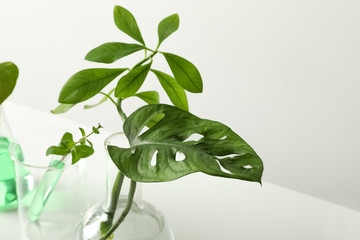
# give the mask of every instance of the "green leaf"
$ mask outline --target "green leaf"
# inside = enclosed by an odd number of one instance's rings
[[[219,122],[202,119],[195,116],[188,112],[172,106],[160,104],[158,105],[147,105],[134,112],[124,123],[124,132],[128,139],[131,147],[129,148],[121,148],[114,146],[108,146],[109,154],[116,165],[125,175],[133,180],[141,182],[156,182],[171,181],[192,173],[201,172],[215,176],[260,182],[263,170],[263,165],[261,160],[252,148],[239,136],[228,127]],[[164,114],[163,119],[155,125],[147,130],[143,133],[141,133],[148,120],[159,114]],[[197,134],[201,137],[196,140],[188,139]],[[154,164],[152,160],[153,156],[156,161]],[[179,158],[178,155],[183,155],[183,158]]]
[[[112,63],[126,56],[136,52],[140,50],[144,49],[144,47],[140,45],[136,44],[132,44],[117,42],[111,42],[100,45],[99,47],[98,47],[92,50],[86,55],[85,59],[89,61],[97,62],[102,63]]]
[[[60,104],[59,106],[52,110],[49,111],[54,114],[59,114],[64,113],[68,111],[74,106],[77,104]]]
[[[158,46],[169,36],[176,31],[179,27],[179,18],[178,14],[174,14],[164,19],[159,23],[158,27],[158,31],[159,41]]]
[[[116,87],[115,92],[115,96],[118,98],[124,98],[129,97],[135,94],[139,89],[142,85],[150,69],[151,63],[137,67],[133,69],[127,74],[122,77],[119,81]]]
[[[158,104],[159,102],[159,93],[155,91],[146,91],[144,92],[138,93],[133,96],[135,96],[141,99],[147,103],[150,104]]]
[[[189,110],[188,105],[187,97],[185,92],[183,88],[178,84],[174,78],[170,76],[163,72],[152,69],[151,71],[155,74],[160,82],[160,83],[167,94],[172,103],[177,107],[187,111]]]
[[[94,149],[92,147],[85,145],[79,145],[75,146],[75,148],[77,152],[78,155],[82,158],[86,158],[90,156],[94,153]]]
[[[120,6],[115,6],[114,11],[114,21],[117,27],[122,31],[137,41],[144,45],[145,45],[144,41],[141,34],[134,16],[127,10],[124,8]]]
[[[70,151],[66,148],[58,146],[51,146],[47,149],[46,154],[47,156],[51,154],[55,155],[59,155],[64,156],[68,154],[69,152]]]
[[[80,130],[83,137],[85,137],[86,133],[85,135],[85,130],[83,128],[79,127],[79,131]]]
[[[176,80],[179,84],[179,85],[185,89],[190,92],[197,93],[201,93],[203,89],[203,85],[201,76],[198,70],[192,63],[185,59],[179,56],[169,53],[161,52],[164,56]]]
[[[93,147],[93,143],[87,139],[86,140],[86,141],[89,145],[92,149]]]
[[[66,82],[61,91],[58,99],[59,103],[74,104],[87,100],[97,94],[107,85],[127,69],[123,68],[113,69],[97,68],[95,69],[86,69],[74,74],[70,79]]]
[[[98,129],[96,127],[92,127],[92,131],[96,134],[99,134],[100,133]]]
[[[77,149],[73,149],[71,152],[72,158],[72,164],[74,164],[78,162],[81,158],[78,154],[76,150]]]
[[[92,132],[96,134],[97,134],[101,133],[99,131],[100,128],[103,128],[100,124],[99,122],[97,127],[92,127]]]
[[[10,95],[13,91],[15,87],[16,83],[19,73],[19,71],[17,67],[14,63],[10,62],[3,62],[5,63],[0,63],[0,104],[2,104]]]
[[[73,147],[74,147],[75,143],[73,140],[73,135],[71,133],[67,132],[63,134],[63,136],[60,143],[60,147],[64,147],[62,148],[69,150]]]
[[[156,114],[158,115],[154,115],[151,119],[150,118],[146,125],[149,128],[153,127],[155,125],[161,120],[163,119],[165,115],[163,114]]]
[[[81,158],[86,158],[90,156],[94,153],[94,149],[92,147],[85,145],[76,145],[72,151],[71,150],[72,156],[72,164],[74,164],[78,162]]]
[[[64,143],[73,141],[73,137],[71,133],[67,132],[62,136],[61,142],[65,142]]]

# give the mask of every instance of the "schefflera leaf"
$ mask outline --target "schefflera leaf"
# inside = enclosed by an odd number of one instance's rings
[[[146,78],[151,66],[151,63],[147,63],[149,64],[139,66],[131,70],[119,80],[115,90],[115,96],[118,98],[125,98],[129,97],[133,95],[139,90]]]
[[[76,105],[74,104],[60,104],[59,106],[52,110],[49,111],[54,114],[59,114],[64,113],[68,111],[74,106]]]
[[[128,10],[120,6],[115,6],[114,11],[114,20],[115,24],[119,29],[120,30],[125,33],[129,36],[143,45],[145,45],[145,44],[135,18]]]
[[[141,99],[147,103],[150,104],[158,104],[159,102],[159,93],[155,91],[144,91],[146,92],[141,92],[134,95],[135,96]]]
[[[187,111],[189,110],[187,98],[186,94],[183,88],[178,84],[174,78],[167,74],[157,70],[151,69],[151,70],[157,77],[160,83],[167,94],[169,98],[174,105],[179,108]]]
[[[122,73],[128,69],[124,68],[110,69],[102,68],[96,68],[92,69],[86,69],[76,73],[67,81],[60,92],[59,99],[58,98],[59,103],[68,104],[75,104],[89,99],[97,94],[107,85]]]
[[[130,148],[123,148],[116,146],[108,146],[109,154],[116,165],[125,175],[133,180],[141,182],[162,182],[171,181],[192,173],[201,172],[214,176],[252,181],[261,183],[261,178],[263,170],[263,164],[261,159],[251,147],[239,136],[228,127],[221,123],[214,121],[199,118],[188,112],[172,106],[161,104],[148,105],[138,109],[124,122],[124,132],[128,139],[130,144]],[[155,116],[163,114],[163,118],[155,125],[143,132],[146,123]],[[196,140],[191,140],[193,135],[202,136]]]
[[[160,22],[158,26],[158,33],[159,41],[158,46],[168,37],[173,33],[179,28],[179,18],[178,14],[174,14],[167,17]]]
[[[95,62],[104,63],[112,63],[122,58],[145,48],[142,45],[117,42],[110,42],[101,45],[95,48],[88,53],[85,58],[86,60]]]
[[[203,86],[202,79],[200,73],[194,64],[193,64],[189,61],[188,60],[174,54],[164,52],[160,52],[165,58],[174,76],[176,81],[178,82],[181,87],[190,92],[195,93],[201,93],[203,90]]]

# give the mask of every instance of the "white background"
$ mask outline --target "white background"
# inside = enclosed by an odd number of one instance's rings
[[[87,67],[104,67],[100,64],[88,63],[82,60],[88,51],[104,42],[115,41],[133,42],[116,28],[112,19],[112,7],[117,4],[124,6],[134,13],[149,47],[157,45],[157,24],[163,18],[174,13],[180,13],[181,28],[164,43],[161,49],[187,58],[199,68],[204,81],[204,93],[200,95],[188,94],[191,111],[201,117],[220,121],[230,126],[254,147],[265,163],[264,181],[270,182],[340,204],[349,208],[360,210],[359,172],[360,100],[359,66],[360,60],[360,1],[304,0],[300,1],[288,0],[267,1],[263,0],[180,0],[136,0],[130,1],[70,0],[54,1],[0,0],[0,62],[11,60],[18,64],[21,72],[17,87],[10,100],[46,111],[57,107],[57,97],[62,85],[75,72]],[[91,125],[101,122],[110,132],[120,129],[121,123],[111,104],[107,103],[94,110],[82,111],[80,105],[64,116]],[[168,100],[153,77],[143,89],[160,89],[164,103]],[[157,55],[158,68],[167,68],[162,58]],[[140,102],[134,101],[128,104],[128,110]],[[129,66],[137,60],[129,58]],[[123,62],[119,62],[117,66],[125,66]]]

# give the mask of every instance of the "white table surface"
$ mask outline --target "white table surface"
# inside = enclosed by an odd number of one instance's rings
[[[157,207],[166,217],[173,229],[177,240],[221,240],[226,239],[247,240],[360,240],[360,212],[353,210],[316,198],[265,182],[262,187],[258,184],[228,179],[215,178],[202,174],[194,174],[173,182],[165,183],[143,184],[143,198]],[[5,111],[15,137],[25,131],[34,128],[44,126],[52,126],[69,127],[73,129],[84,126],[66,119],[66,115],[56,116],[10,102],[5,105]],[[88,159],[89,193],[89,205],[93,204],[104,199],[105,191],[105,172],[103,151],[98,151],[92,158]],[[20,240],[19,225],[16,211],[0,213],[0,240]],[[103,134],[95,141],[95,148],[101,150],[103,141],[108,134]]]

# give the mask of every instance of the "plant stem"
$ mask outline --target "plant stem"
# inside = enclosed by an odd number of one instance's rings
[[[119,197],[123,182],[124,178],[124,174],[119,171],[113,186],[112,192],[109,205],[107,210],[106,210],[109,216],[108,223],[112,224],[116,209]],[[124,220],[128,214],[131,208],[136,188],[136,181],[131,180],[131,184],[129,192],[127,204],[121,215],[118,220],[110,229],[105,236],[99,240],[105,240],[113,234],[113,233],[119,226]],[[123,122],[126,122],[127,117],[125,113],[122,108],[122,98],[118,98],[118,100],[116,104],[117,110]],[[157,53],[157,51],[149,50],[153,53],[150,56],[146,57],[141,61],[134,66],[133,69],[141,65],[147,61],[152,59]],[[108,95],[101,93],[104,95],[114,102],[114,100]]]
[[[121,190],[125,175],[119,171],[115,180],[114,185],[112,189],[112,192],[110,201],[109,206],[108,205],[106,211],[108,214],[112,225],[112,221],[114,217],[118,201]]]
[[[56,168],[59,164],[65,160],[67,156],[70,152],[67,154],[62,156],[62,157],[57,163],[52,166],[49,167],[55,167]]]
[[[121,215],[117,221],[111,228],[104,237],[103,237],[99,240],[105,240],[113,234],[113,233],[124,220],[128,214],[131,208],[133,201],[135,193],[136,187],[136,182],[132,180],[131,183],[129,191],[128,198],[126,206],[123,211]]]
[[[145,58],[134,66],[133,69],[141,65],[150,59],[152,59],[157,53],[157,51],[154,51],[151,55]]]
[[[115,101],[114,100],[110,95],[114,90],[115,92],[115,89],[113,89],[108,93],[110,94],[107,94],[103,92],[98,92],[101,94],[105,96],[109,99],[112,101],[110,102],[112,102],[116,105],[117,105]]]
[[[75,141],[75,145],[80,143],[84,141],[85,141],[85,139],[89,137],[93,134],[95,133],[93,129],[93,131],[91,133],[83,137],[76,142]],[[98,130],[103,127],[99,124],[99,125],[96,129]],[[71,152],[70,150],[69,154]]]
[[[123,110],[122,109],[121,105],[122,101],[121,97],[120,99],[119,97],[117,105],[117,110],[123,122],[126,122],[124,121],[128,118],[127,117]]]

